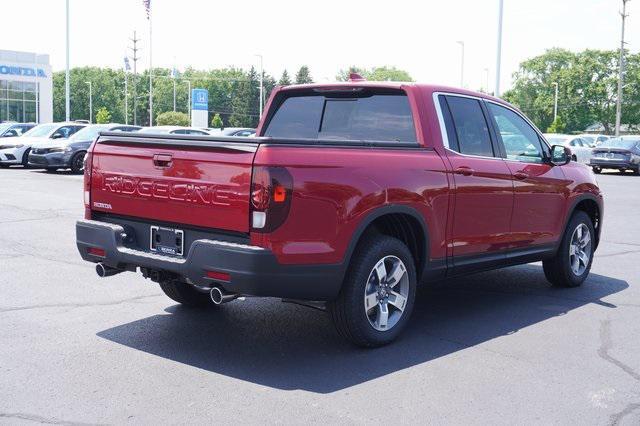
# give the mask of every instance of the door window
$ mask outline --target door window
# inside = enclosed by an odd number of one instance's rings
[[[451,148],[463,154],[490,157],[494,156],[489,130],[480,102],[476,99],[456,96],[447,96],[447,102],[451,115],[455,130],[455,134],[457,141],[457,146]]]
[[[519,161],[538,163],[542,163],[545,156],[543,152],[539,137],[537,133],[520,115],[509,109],[493,103],[487,102],[488,109],[496,125],[499,136],[505,148],[507,159]]]

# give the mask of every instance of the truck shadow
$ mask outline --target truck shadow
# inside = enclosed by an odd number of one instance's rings
[[[319,393],[331,393],[463,350],[493,339],[513,334],[524,328],[561,315],[588,304],[597,304],[608,310],[616,306],[600,300],[629,287],[625,281],[594,274],[579,289],[553,289],[545,280],[540,265],[525,265],[448,281],[419,291],[411,323],[396,344],[373,350],[358,349],[341,340],[335,332],[327,315],[322,312],[273,300],[248,300],[229,303],[219,310],[194,311],[177,305],[166,308],[166,314],[156,315],[99,332],[98,336],[129,347],[215,373],[283,390],[299,389]]]

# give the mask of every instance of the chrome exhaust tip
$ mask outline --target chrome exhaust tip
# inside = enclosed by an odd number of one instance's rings
[[[241,296],[235,293],[228,293],[222,289],[218,287],[213,287],[210,291],[210,297],[212,301],[215,305],[218,305],[229,302]]]
[[[124,272],[124,270],[110,267],[102,263],[98,263],[96,266],[96,272],[98,276],[102,278],[115,275],[119,273]]]

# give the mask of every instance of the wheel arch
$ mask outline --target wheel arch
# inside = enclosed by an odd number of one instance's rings
[[[595,195],[589,194],[582,194],[574,199],[568,211],[563,230],[566,229],[568,223],[576,211],[584,211],[590,218],[594,227],[595,233],[595,249],[599,245],[602,223],[603,206],[599,199]]]
[[[375,209],[369,213],[361,220],[353,234],[345,255],[344,262],[345,268],[349,266],[352,256],[360,242],[371,232],[377,232],[397,238],[407,245],[415,260],[418,283],[424,275],[428,265],[429,245],[428,229],[424,217],[414,208],[404,205],[386,205]]]

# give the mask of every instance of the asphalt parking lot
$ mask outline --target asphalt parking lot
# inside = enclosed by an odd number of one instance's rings
[[[606,206],[603,237],[589,280],[579,289],[551,289],[537,263],[450,281],[420,291],[411,325],[396,344],[376,350],[359,350],[340,340],[325,313],[273,300],[250,299],[232,302],[217,310],[193,311],[180,307],[163,295],[156,285],[135,274],[122,274],[104,279],[97,278],[92,266],[80,260],[75,247],[75,219],[82,217],[82,176],[13,168],[0,171],[0,423],[104,424],[139,423],[365,423],[369,422],[487,424],[640,424],[640,177],[611,173],[598,178],[605,192]]]

